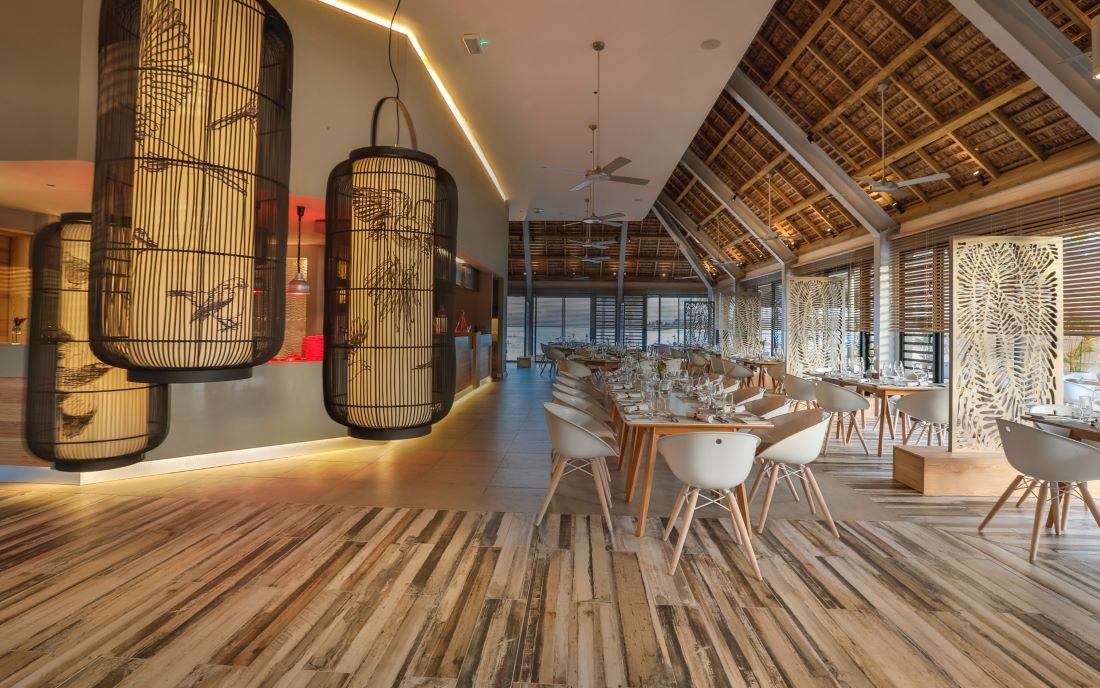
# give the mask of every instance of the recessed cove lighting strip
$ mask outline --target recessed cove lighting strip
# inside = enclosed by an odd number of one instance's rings
[[[403,24],[395,22],[392,27],[393,31],[406,36],[436,87],[484,168],[490,179],[503,200],[509,200],[485,153],[465,118],[412,30]],[[340,0],[317,0],[322,3],[384,28],[390,28],[390,19],[370,12],[364,9]]]

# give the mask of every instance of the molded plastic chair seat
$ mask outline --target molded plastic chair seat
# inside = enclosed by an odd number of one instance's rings
[[[773,395],[771,396],[765,396],[761,398],[747,401],[743,405],[744,411],[752,414],[764,419],[772,419],[789,413],[791,400],[782,396]]]
[[[812,381],[788,374],[784,374],[783,378],[783,384],[786,395],[793,401],[792,407],[802,406],[805,408],[810,408],[816,404],[816,384]]]
[[[998,419],[997,424],[1007,460],[1020,474],[1014,478],[978,528],[979,533],[983,530],[1015,490],[1028,478],[1036,479],[1039,485],[1028,560],[1034,562],[1037,553],[1038,541],[1048,495],[1050,496],[1050,517],[1048,522],[1058,535],[1065,526],[1065,510],[1070,502],[1068,496],[1075,488],[1099,527],[1100,514],[1088,488],[1088,481],[1100,480],[1100,447],[1070,439],[1013,421]],[[1059,518],[1059,502],[1063,502],[1063,516]]]
[[[578,410],[590,417],[601,426],[598,433],[602,437],[616,438],[611,419],[608,413],[590,400],[556,389],[552,393],[552,397],[555,402]]]
[[[730,361],[726,360],[722,361],[724,368],[724,374],[728,377],[736,378],[740,380],[745,380],[753,378],[756,373],[751,369],[743,365]]]
[[[856,415],[867,410],[871,403],[863,396],[853,391],[837,385],[825,382],[817,382],[815,391],[818,405],[824,411],[830,414],[830,418],[835,418],[837,425],[837,437],[848,443],[854,430],[865,452],[869,456],[870,452],[861,432]],[[850,419],[846,435],[843,430],[843,423],[845,418]]]
[[[576,378],[590,378],[593,372],[585,365],[579,362],[568,359],[562,359],[558,364],[559,370]]]
[[[756,579],[763,580],[752,548],[748,525],[732,492],[738,486],[744,483],[750,472],[759,438],[746,433],[726,432],[694,432],[663,437],[657,442],[657,450],[674,474],[683,484],[662,539],[667,540],[682,510],[683,518],[670,569],[670,575],[675,574],[696,509],[701,507],[698,503],[701,492],[706,492],[704,505],[717,504],[729,511],[736,538],[744,547]]]
[[[901,397],[895,404],[896,411],[904,414],[917,421],[910,429],[903,439],[903,444],[907,444],[915,431],[920,427],[915,443],[919,444],[922,435],[927,431],[927,442],[931,447],[934,432],[942,447],[944,443],[943,432],[947,430],[950,417],[950,401],[949,392],[946,388],[919,392]]]
[[[551,482],[535,523],[540,526],[561,479],[567,474],[579,471],[591,475],[597,488],[597,493],[612,548],[616,546],[614,526],[610,512],[611,497],[610,476],[606,464],[606,457],[617,456],[618,450],[614,444],[586,427],[584,414],[577,410],[556,403],[547,403],[543,405],[551,441],[553,464]]]

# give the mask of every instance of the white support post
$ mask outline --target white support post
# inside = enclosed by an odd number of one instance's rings
[[[892,318],[892,285],[895,278],[893,274],[892,253],[889,240],[884,234],[874,239],[873,250],[873,271],[874,275],[872,332],[875,341],[876,357],[875,367],[881,369],[883,365],[894,361],[897,357],[897,334],[891,330]]]

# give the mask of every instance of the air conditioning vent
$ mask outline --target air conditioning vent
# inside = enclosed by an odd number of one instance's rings
[[[475,34],[464,34],[462,37],[462,41],[470,55],[479,55],[483,53],[483,43],[479,35]]]

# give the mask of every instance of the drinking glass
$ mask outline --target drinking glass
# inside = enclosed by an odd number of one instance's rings
[[[1093,410],[1093,398],[1091,394],[1083,394],[1078,397],[1077,406],[1077,415],[1082,420],[1088,420],[1091,418]]]

